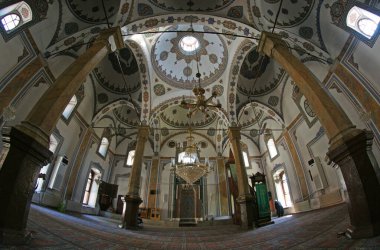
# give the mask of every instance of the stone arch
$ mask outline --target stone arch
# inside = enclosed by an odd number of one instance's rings
[[[138,63],[140,73],[141,89],[142,99],[140,115],[140,119],[143,124],[148,124],[149,122],[151,101],[150,99],[151,95],[150,92],[150,88],[149,69],[146,54],[143,48],[136,42],[132,40],[126,40],[125,43],[129,46],[133,53]]]
[[[269,117],[279,123],[280,125],[285,126],[285,123],[283,118],[272,108],[260,102],[256,101],[247,101],[243,106],[238,115],[239,118],[240,116],[240,115],[244,110],[247,107],[251,106],[265,112]]]
[[[155,119],[164,111],[163,107],[167,107],[166,108],[170,106],[179,105],[179,104],[183,97],[178,97],[178,96],[165,101],[164,101],[155,107],[151,112],[152,116],[150,117],[149,124],[152,124],[154,120]],[[226,111],[222,108],[217,110],[210,109],[210,111],[214,112],[216,115],[226,123],[229,124],[228,116]],[[194,96],[185,96],[185,98],[195,100]]]
[[[227,96],[227,109],[228,119],[232,125],[236,124],[236,107],[235,103],[237,78],[234,83],[233,79],[238,77],[240,66],[243,61],[245,56],[249,51],[253,45],[257,45],[258,41],[260,38],[260,31],[252,27],[237,21],[221,17],[199,14],[192,14],[184,17],[183,14],[169,14],[167,15],[160,15],[138,20],[123,27],[123,31],[128,35],[136,34],[154,28],[161,27],[165,27],[169,25],[184,24],[190,23],[208,26],[212,25],[214,29],[233,34],[242,35],[252,38],[253,40],[244,41],[240,47],[243,51],[239,55],[235,55],[234,61],[238,61],[240,64],[238,65],[234,62],[231,64],[236,66],[231,68],[229,79],[230,84]],[[294,44],[294,47],[302,48],[305,43],[309,43],[305,39],[296,34],[288,33],[285,34],[283,39],[289,44]],[[328,58],[329,56],[325,51],[314,45],[314,54]],[[148,89],[146,94],[149,94],[150,89]]]
[[[134,108],[135,106],[133,105],[139,105],[136,103],[132,103],[128,100],[124,99],[120,99],[111,103],[104,107],[95,114],[92,120],[92,122],[93,126],[95,124],[108,112],[112,110],[125,105],[129,107]]]
[[[230,85],[228,89],[227,102],[227,111],[229,116],[229,120],[232,125],[236,127],[238,120],[237,121],[236,107],[236,103],[237,85],[240,69],[245,58],[255,44],[248,40],[246,40],[240,44],[239,48],[238,48],[231,65],[234,65],[231,69],[229,77],[229,81]]]
[[[215,144],[210,138],[203,134],[195,131],[191,131],[193,132],[191,133],[199,136],[205,139],[212,145],[214,150],[217,152],[216,150],[216,146]],[[178,135],[188,133],[185,131],[180,131],[182,132],[178,132],[171,135],[166,138],[165,139],[161,144],[161,149],[164,146],[167,141],[174,137]]]

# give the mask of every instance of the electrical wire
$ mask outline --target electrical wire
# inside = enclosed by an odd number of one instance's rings
[[[108,17],[105,6],[104,1],[105,0],[101,0],[102,4],[103,11],[106,19],[106,22],[109,29],[111,27]]]
[[[127,91],[127,82],[125,78],[124,72],[122,67],[121,64],[119,56],[117,52],[115,52],[115,55],[117,59],[120,70],[122,77],[125,89],[126,89],[126,92],[129,97],[132,104],[134,108],[134,110],[140,122],[141,125],[141,123],[140,115],[135,104],[134,103],[131,95],[130,92]]]
[[[283,0],[281,0],[280,3],[280,5],[276,14],[276,16],[274,24],[272,29],[272,33],[274,33],[275,27],[277,23],[278,18],[280,13],[281,7],[282,9]]]
[[[260,40],[260,38],[258,37],[247,36],[243,35],[233,34],[223,32],[207,31],[191,31],[192,33],[201,34],[211,34],[220,35],[231,36],[235,37],[246,38],[254,40]],[[136,35],[154,34],[171,33],[189,33],[189,31],[185,30],[165,30],[161,31],[149,31],[139,32],[128,34],[122,34],[122,36],[127,36],[125,37]]]

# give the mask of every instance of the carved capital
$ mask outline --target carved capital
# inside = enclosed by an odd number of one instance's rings
[[[239,140],[241,139],[241,135],[240,130],[241,132],[241,127],[230,127],[229,129],[229,133],[228,133],[230,141],[232,142],[232,140]]]
[[[276,46],[281,46],[286,47],[286,45],[284,41],[282,39],[280,35],[267,32],[263,31],[261,34],[260,40],[258,45],[257,48],[257,49],[259,53],[264,54],[270,57],[272,57],[273,56],[272,51]]]

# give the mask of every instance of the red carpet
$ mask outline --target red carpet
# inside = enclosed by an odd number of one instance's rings
[[[134,231],[117,228],[118,222],[106,218],[84,215],[75,216],[61,213],[45,208],[33,205],[30,214],[28,225],[28,229],[33,231],[33,240],[29,246],[20,247],[2,246],[2,249],[112,249],[293,249],[380,249],[380,236],[368,239],[353,240],[342,237],[337,237],[337,233],[343,231],[348,224],[348,212],[345,204],[329,208],[275,219],[275,224],[249,231],[245,231],[234,225],[207,227],[175,228],[163,228],[146,225],[139,230]]]

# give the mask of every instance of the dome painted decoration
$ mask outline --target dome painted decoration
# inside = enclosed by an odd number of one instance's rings
[[[293,27],[302,23],[309,17],[313,9],[313,7],[316,1],[314,0],[292,0],[288,1],[285,1],[280,11],[280,15],[278,16],[277,25],[283,27]],[[261,1],[255,1],[258,3],[252,7],[253,12],[256,17],[265,19],[269,23],[273,24],[276,18],[276,13],[279,7],[280,1],[278,0],[265,0]]]
[[[228,6],[235,1],[233,0],[210,0],[206,1],[202,0],[180,0],[182,1],[174,0],[149,0],[150,3],[162,9],[169,11],[207,11],[207,12],[220,10]]]
[[[269,57],[260,55],[257,51],[256,48],[253,48],[246,57],[241,67],[240,72],[241,75],[248,79],[254,79],[260,77],[265,71],[268,65],[270,60]]]
[[[85,0],[66,0],[67,5],[75,17],[84,22],[91,23],[102,23],[106,21],[106,18],[102,6],[101,1]],[[120,0],[109,0],[105,1],[105,5],[108,18],[113,16],[117,13],[120,4]]]
[[[209,116],[207,117],[202,113],[200,112],[194,113],[190,120],[187,116],[187,110],[175,105],[165,107],[164,112],[160,113],[160,117],[163,122],[173,127],[181,128],[185,128],[190,126],[195,127],[204,127],[209,125],[215,121],[217,117],[217,115],[215,112],[211,111],[208,112]]]
[[[105,89],[113,93],[118,94],[132,93],[138,91],[141,87],[139,69],[137,62],[131,50],[127,47],[120,50],[119,53],[120,62],[123,73],[127,81],[125,83],[121,74],[121,70],[116,56],[114,53],[109,53],[108,58],[104,58],[99,65],[95,68],[93,72],[101,86]]]
[[[256,109],[255,111],[252,107],[248,107],[250,108],[245,109],[243,113],[240,117],[240,119],[239,121],[241,126],[244,128],[250,127],[250,126],[254,125],[263,118],[264,112],[264,111]]]
[[[165,88],[163,84],[155,84],[153,88],[154,92],[157,96],[161,96],[165,94],[166,90],[165,92]]]
[[[286,74],[284,69],[277,63],[273,60],[269,60],[269,58],[259,56],[259,55],[254,48],[245,58],[241,68],[238,82],[237,87],[239,93],[248,96],[263,96],[270,93],[277,88],[283,79]]]
[[[114,116],[121,122],[126,125],[127,125],[135,127],[139,125],[139,119],[136,114],[135,110],[132,107],[125,105],[114,109],[113,112]]]
[[[218,95],[216,96],[222,96],[224,91],[224,87],[221,85],[216,85],[214,86],[213,86],[212,90],[213,94],[214,92]]]
[[[174,87],[185,89],[192,89],[197,82],[195,75],[197,71],[197,62],[199,58],[199,70],[201,74],[201,85],[204,87],[216,81],[223,73],[226,68],[226,63],[228,59],[227,49],[224,40],[220,36],[212,34],[184,33],[163,33],[157,40],[152,49],[152,61],[154,69],[161,80]],[[197,31],[214,31],[206,26],[195,25],[192,27]],[[191,27],[188,25],[178,25],[168,30],[187,30]]]

